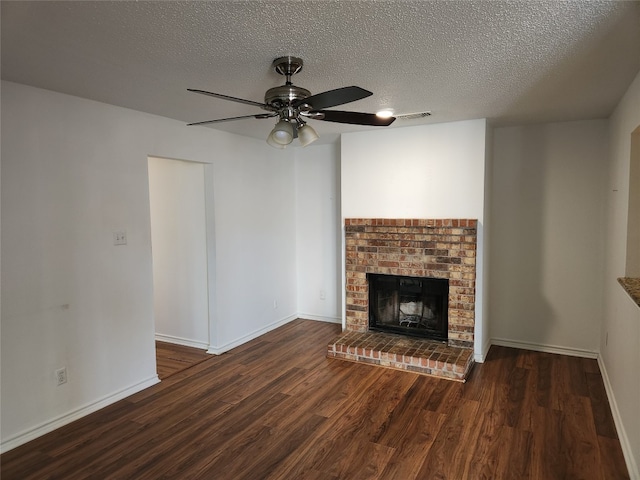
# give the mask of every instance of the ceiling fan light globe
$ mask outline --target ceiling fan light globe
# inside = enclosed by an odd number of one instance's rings
[[[286,145],[292,142],[293,136],[287,132],[281,131],[275,131],[273,135],[274,141],[283,145]]]
[[[281,144],[275,141],[274,137],[272,132],[267,138],[267,143],[271,146],[278,149],[285,149],[287,145],[285,144]]]
[[[276,125],[272,131],[270,135],[274,142],[282,145],[286,145],[290,144],[293,140],[293,128],[290,122],[284,120],[280,120]]]
[[[298,128],[298,137],[300,144],[304,147],[316,141],[319,137],[316,132],[312,127],[306,124]]]

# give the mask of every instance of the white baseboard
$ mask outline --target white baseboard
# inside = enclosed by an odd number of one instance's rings
[[[608,398],[617,432],[627,467],[629,475],[631,479],[640,479],[640,472],[632,451],[626,431],[623,424],[607,371],[601,355],[598,355],[597,360],[602,375],[606,393]]]
[[[201,342],[180,337],[156,333],[155,336],[155,340],[179,345],[201,349],[207,350],[209,347],[208,343],[204,342]]]
[[[516,341],[498,338],[491,338],[491,345],[495,345],[537,351],[546,353],[550,353],[587,358],[598,359],[598,352],[580,349],[550,345],[546,345],[527,342]]]
[[[50,420],[16,435],[4,441],[0,445],[0,453],[3,453],[37,438],[52,431],[105,407],[158,383],[160,381],[156,375],[131,386],[109,395]]]
[[[284,325],[298,318],[298,314],[294,314],[254,331],[226,344],[218,346],[212,346],[211,344],[206,352],[211,354],[219,355],[243,344],[279,327]]]
[[[474,353],[474,362],[479,363],[484,363],[485,360],[489,350],[492,344],[491,339],[487,339],[487,340],[483,346],[482,344],[482,348],[480,353]]]
[[[309,320],[325,322],[329,323],[342,324],[342,319],[338,317],[333,317],[316,315],[304,313],[298,313],[298,318]]]

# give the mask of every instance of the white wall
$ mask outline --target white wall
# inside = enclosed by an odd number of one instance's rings
[[[340,180],[340,156],[338,144],[313,146],[296,149],[296,234],[298,293],[298,314],[303,318],[335,322],[340,323],[342,318],[341,265]]]
[[[480,218],[483,212],[485,135],[486,122],[482,120],[468,121],[346,134],[342,136],[342,218]]]
[[[610,160],[605,200],[607,206],[605,227],[606,239],[604,285],[604,313],[599,347],[601,364],[620,438],[631,477],[640,479],[640,309],[622,289],[616,279],[625,274],[629,186],[631,132],[640,125],[640,73],[635,79],[609,121]]]
[[[341,153],[341,169],[342,225],[345,218],[478,218],[478,248],[477,255],[475,355],[477,361],[483,360],[486,334],[484,322],[484,271],[484,245],[485,188],[486,120],[473,120],[468,121],[346,134],[342,136]]]
[[[596,354],[599,342],[599,327],[602,315],[602,298],[604,214],[604,178],[606,174],[606,120],[498,128],[494,132],[494,155],[492,201],[491,284],[492,336],[496,342],[560,348],[570,352]]]
[[[154,310],[156,339],[204,349],[209,349],[209,310],[204,165],[199,163],[153,157],[148,159],[153,272]]]
[[[629,174],[629,195],[627,223],[626,261],[625,276],[640,278],[640,125],[632,132]]]
[[[263,142],[200,127],[187,127],[180,122],[3,81],[2,93],[2,282],[1,329],[2,449],[7,449],[156,381],[149,198],[147,163],[148,155],[212,163],[215,229],[217,296],[212,333],[215,350],[224,350],[296,316],[294,154],[273,149]],[[54,370],[64,365],[68,368],[68,384],[56,387]],[[114,247],[112,233],[118,230],[127,230],[128,245]],[[254,298],[246,294],[258,285],[261,293]],[[278,309],[272,308],[272,300],[278,298]]]
[[[260,140],[255,144],[242,137],[234,153],[215,151],[211,154],[223,161],[214,164],[214,195],[216,231],[217,323],[217,347],[209,350],[215,353],[227,350],[296,317],[297,305],[295,242],[295,167],[291,150],[277,150]],[[257,158],[256,152],[263,156]]]
[[[491,345],[491,324],[492,316],[490,296],[491,264],[491,247],[493,235],[493,229],[491,213],[492,209],[493,173],[493,159],[494,155],[493,136],[493,126],[487,125],[485,136],[484,205],[483,219],[481,223],[483,242],[484,245],[483,254],[480,258],[483,274],[482,281],[479,285],[481,291],[477,295],[482,295],[483,309],[483,322],[482,329],[476,329],[476,338],[482,348],[483,356],[488,352]]]

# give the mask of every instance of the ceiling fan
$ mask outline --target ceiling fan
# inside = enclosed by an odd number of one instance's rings
[[[306,146],[319,138],[316,132],[305,122],[310,119],[341,123],[372,126],[389,126],[396,118],[392,116],[382,117],[375,114],[349,111],[327,110],[329,108],[362,99],[373,93],[357,86],[344,87],[312,95],[310,91],[292,84],[291,77],[302,70],[303,64],[302,59],[290,56],[274,59],[272,66],[276,72],[286,77],[285,85],[270,88],[265,94],[264,103],[257,102],[197,89],[188,89],[188,91],[262,108],[268,113],[262,113],[190,123],[189,126],[200,125],[250,118],[262,119],[278,117],[278,122],[267,139],[267,143],[276,148],[284,148],[297,138],[302,146]]]

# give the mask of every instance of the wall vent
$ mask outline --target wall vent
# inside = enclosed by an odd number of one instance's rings
[[[403,120],[413,120],[423,118],[430,116],[431,116],[431,112],[419,112],[421,113],[416,113],[406,114],[396,115],[396,119]]]

